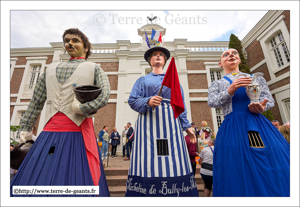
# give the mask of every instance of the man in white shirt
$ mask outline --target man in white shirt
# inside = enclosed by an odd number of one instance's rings
[[[211,193],[212,189],[213,177],[213,157],[214,145],[215,139],[211,139],[208,143],[208,147],[204,148],[200,153],[200,156],[199,163],[201,166],[200,172],[201,176],[204,181],[205,185],[204,192],[204,197],[209,197]]]

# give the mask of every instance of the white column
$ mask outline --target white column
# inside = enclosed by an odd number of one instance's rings
[[[10,58],[10,65],[11,63],[10,72],[10,79],[12,77],[14,69],[16,62],[18,59],[19,58]]]
[[[184,96],[187,113],[187,117],[190,122],[192,121],[191,118],[191,110],[189,92],[187,72],[186,61],[186,57],[189,52],[189,50],[185,49],[175,49],[175,53],[177,58],[176,65],[179,77],[179,80],[184,92]]]
[[[129,50],[123,51],[118,50],[120,51],[116,51],[116,53],[119,59],[119,63],[118,82],[117,98],[116,111],[116,119],[115,121],[117,129],[122,139],[122,132],[124,128],[125,120],[125,103],[126,99],[125,95],[126,89],[126,80],[127,74],[126,76],[127,62],[127,57],[129,53]],[[119,155],[122,154],[122,142],[120,139],[121,144],[117,146],[117,152]]]
[[[60,43],[54,42],[52,42],[50,43],[54,50],[53,58],[52,60],[53,64],[55,62],[60,62],[60,55],[63,54],[64,54],[64,50],[63,43],[59,42]]]
[[[218,62],[204,62],[205,67],[207,76],[208,88],[211,84],[211,80],[210,73],[211,70],[220,70],[220,67],[218,66]],[[215,108],[211,108],[213,124],[214,128],[214,132],[217,133],[218,131],[218,127],[216,114],[216,110]],[[223,72],[222,75],[224,75]]]

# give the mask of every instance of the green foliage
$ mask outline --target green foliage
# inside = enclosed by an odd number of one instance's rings
[[[18,142],[14,140],[12,139],[14,138],[10,138],[11,142],[9,143],[14,145],[18,144]]]
[[[11,144],[18,144],[17,140],[16,142],[15,139],[15,132],[19,130],[20,129],[22,128],[18,125],[11,125],[10,127],[10,131],[14,132],[13,133],[13,138],[10,138],[11,142]]]
[[[22,128],[18,125],[13,126],[15,125],[11,125],[10,127],[10,131],[16,132],[17,130],[18,132],[18,129]]]
[[[275,120],[274,119],[272,112],[273,111],[268,110],[263,112],[262,111],[262,115],[264,115],[267,119],[271,121],[271,120]]]
[[[250,73],[250,71],[249,67],[246,62],[246,60],[244,56],[243,52],[242,48],[243,49],[241,42],[238,38],[238,37],[233,34],[231,34],[228,48],[233,48],[237,50],[239,54],[241,61],[240,65],[239,66],[240,71],[244,72],[245,73]]]

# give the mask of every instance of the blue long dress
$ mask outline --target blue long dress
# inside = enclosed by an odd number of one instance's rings
[[[132,109],[139,113],[135,126],[135,132],[131,155],[125,196],[149,196],[170,196],[174,197],[179,196],[199,196],[185,140],[182,132],[191,126],[187,119],[185,110],[178,118],[174,118],[173,110],[170,104],[170,89],[166,87],[163,88],[161,95],[164,99],[154,110],[146,104],[151,97],[157,95],[165,74],[157,74],[151,73],[137,80],[131,92],[128,102]],[[166,154],[160,154],[158,145],[161,141],[167,143]],[[183,96],[183,91],[181,87],[182,98]]]
[[[51,197],[72,196],[96,196],[95,194],[83,195],[59,194],[53,195],[49,194],[43,195],[34,195],[29,194],[21,195],[13,194],[12,191],[13,186],[57,186],[86,186],[84,185],[92,186],[94,185],[89,166],[83,137],[81,132],[54,132],[42,131],[27,154],[13,179],[10,184],[11,196],[34,196],[38,197],[47,196]],[[100,166],[101,176],[98,184],[99,192],[98,196],[103,197],[110,196],[109,190],[108,188],[99,148],[97,146],[100,160]],[[55,153],[49,155],[48,150],[55,145]],[[96,137],[94,141],[96,143]]]
[[[278,129],[273,126],[270,121],[261,114],[255,114],[249,111],[248,106],[250,100],[246,94],[244,86],[237,90],[232,98],[232,107],[233,111],[226,116],[217,134],[215,145],[213,167],[213,197],[227,197],[231,196],[238,197],[268,197],[285,197],[290,195],[290,145],[281,134]],[[248,131],[254,131],[259,133],[264,144],[264,148],[258,148],[250,147],[248,135]],[[225,76],[226,81],[233,82]]]

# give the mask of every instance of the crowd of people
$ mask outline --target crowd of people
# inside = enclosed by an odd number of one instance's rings
[[[201,127],[197,128],[194,122],[188,122],[183,89],[179,83],[177,90],[183,102],[183,113],[176,115],[170,87],[161,87],[165,77],[164,67],[170,56],[170,51],[163,47],[153,47],[145,52],[144,58],[150,65],[152,72],[137,79],[128,98],[128,103],[132,110],[139,112],[134,128],[129,121],[120,134],[115,126],[111,130],[105,124],[96,139],[91,114],[105,106],[109,98],[110,88],[107,76],[99,65],[86,61],[91,53],[91,45],[86,35],[77,29],[67,29],[63,35],[63,41],[70,58],[68,62],[50,64],[45,73],[39,77],[30,103],[21,124],[20,139],[23,145],[29,139],[35,140],[18,167],[11,168],[11,196],[17,196],[12,193],[12,187],[20,185],[90,185],[99,186],[99,196],[110,196],[102,162],[102,158],[109,156],[113,158],[117,157],[117,146],[121,145],[123,161],[130,161],[125,196],[131,197],[144,196],[181,196],[195,197],[199,196],[195,180],[197,162],[201,165],[200,173],[205,185],[204,196],[210,197],[213,189],[213,196],[221,197],[228,196],[264,196],[277,197],[290,195],[290,158],[290,123],[281,126],[278,120],[269,121],[260,113],[274,107],[274,101],[264,78],[257,77],[262,90],[258,103],[250,103],[244,88],[252,82],[250,74],[244,74],[239,71],[240,58],[236,49],[227,49],[222,53],[219,64],[226,74],[223,78],[212,83],[208,92],[208,106],[222,109],[225,118],[216,135],[206,121],[201,121]],[[101,87],[102,91],[93,101],[80,102],[73,93],[74,83],[81,85],[95,85]],[[46,120],[43,130],[37,138],[31,134],[31,129],[39,115],[46,101]],[[11,145],[11,159],[13,154],[18,147]],[[251,144],[254,138],[260,146]],[[236,74],[243,74],[243,77],[237,78]],[[207,146],[199,145],[207,142]],[[137,191],[135,186],[140,186]]]

